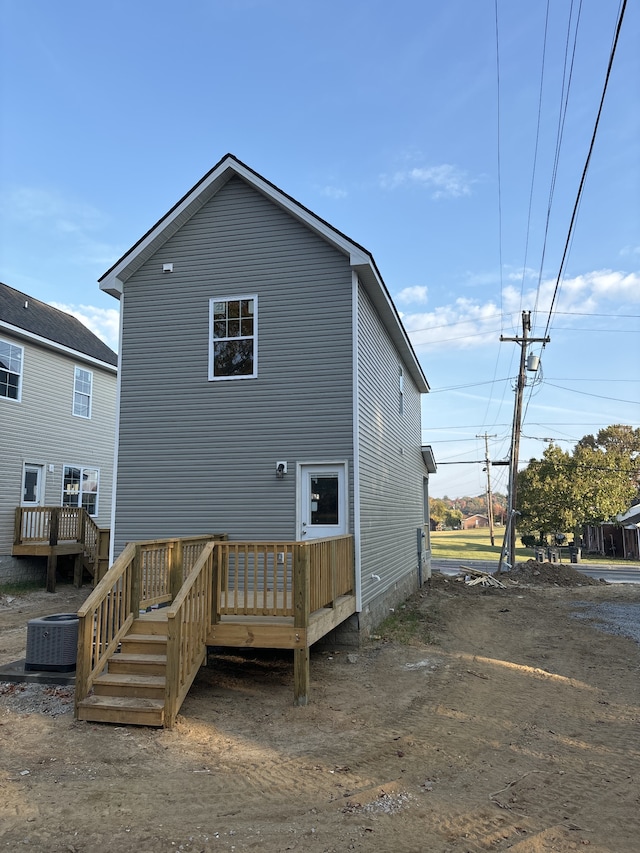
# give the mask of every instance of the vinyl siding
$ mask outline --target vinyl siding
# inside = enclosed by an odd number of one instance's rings
[[[352,417],[351,272],[347,258],[240,179],[233,178],[125,283],[122,300],[123,326],[115,550],[134,539],[223,531],[236,539],[295,539],[295,467],[297,462],[346,459],[353,470]],[[208,382],[209,298],[258,295],[258,378]],[[275,478],[276,460],[287,460],[289,472],[282,481]],[[173,273],[162,273],[163,263],[173,263]]]
[[[358,344],[360,512],[362,599],[363,607],[404,579],[408,573],[417,573],[417,549],[416,530],[424,521],[424,482],[425,470],[421,454],[421,426],[420,395],[407,369],[403,368],[403,413],[400,412],[399,372],[403,365],[398,353],[385,331],[366,293],[361,286],[358,291]],[[380,576],[380,580],[372,579],[372,575]]]
[[[9,555],[12,549],[15,508],[20,505],[22,494],[23,462],[44,465],[43,505],[60,506],[62,501],[63,466],[67,464],[99,468],[100,474],[97,524],[107,527],[110,522],[115,432],[116,394],[116,377],[114,373],[33,344],[3,332],[0,337],[22,347],[24,351],[21,402],[0,398],[0,434],[2,438],[2,452],[0,456],[0,555]],[[86,419],[72,416],[75,365],[93,371],[92,418]]]

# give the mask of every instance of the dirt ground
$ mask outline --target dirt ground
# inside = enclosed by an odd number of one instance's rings
[[[594,853],[637,853],[640,847],[640,647],[631,639],[601,631],[589,606],[606,602],[640,604],[640,585],[592,583],[569,567],[532,565],[512,576],[505,589],[487,589],[437,575],[358,652],[313,652],[311,703],[294,708],[292,661],[288,654],[258,653],[210,658],[183,705],[177,726],[172,731],[74,722],[71,689],[0,683],[0,850],[165,853],[172,851],[275,851],[462,853],[510,850],[524,853],[588,849]],[[0,665],[25,656],[27,619],[76,609],[88,591],[61,586],[55,595],[39,592],[0,602]]]

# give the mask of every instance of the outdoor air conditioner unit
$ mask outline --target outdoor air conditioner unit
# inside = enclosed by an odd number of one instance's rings
[[[27,646],[25,662],[25,671],[52,671],[69,672],[76,669],[78,633],[78,616],[73,613],[60,613],[29,620],[27,624]]]

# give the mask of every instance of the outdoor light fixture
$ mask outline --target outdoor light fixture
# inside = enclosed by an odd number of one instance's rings
[[[280,461],[276,463],[276,477],[279,479],[283,479],[285,474],[287,473],[287,461]]]

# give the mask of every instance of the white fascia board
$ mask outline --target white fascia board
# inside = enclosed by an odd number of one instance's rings
[[[429,474],[437,473],[437,466],[431,445],[423,445],[421,448],[421,452],[425,466]]]
[[[0,328],[16,337],[30,341],[43,347],[49,349],[62,353],[71,357],[75,360],[84,362],[98,367],[114,374],[117,374],[117,367],[113,365],[51,340],[7,323],[0,320]]]
[[[215,191],[234,175],[239,176],[261,193],[350,258],[350,264],[354,267],[364,264],[371,266],[371,260],[361,248],[252,171],[233,158],[225,158],[218,167],[203,179],[137,243],[99,281],[100,289],[119,299],[122,293],[123,285],[136,268],[136,258],[146,253],[154,243],[163,244],[162,234],[166,233],[166,239],[174,233],[175,223],[183,217],[191,206],[194,212],[208,200],[213,189]]]

